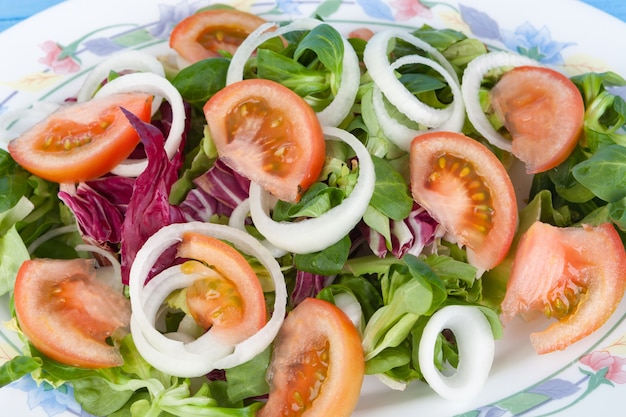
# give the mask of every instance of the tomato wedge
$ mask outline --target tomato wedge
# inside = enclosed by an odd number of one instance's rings
[[[108,286],[95,279],[95,262],[85,259],[60,260],[52,259],[25,260],[18,272],[14,289],[14,304],[19,326],[30,342],[45,355],[64,364],[85,368],[102,368],[120,366],[124,360],[112,340],[124,336],[129,325],[131,312],[129,300]]]
[[[443,225],[448,234],[448,238],[465,246],[467,250],[468,261],[482,272],[492,268],[504,259],[512,242],[517,227],[518,217],[516,198],[510,178],[503,165],[489,149],[473,139],[458,133],[446,132],[431,132],[416,137],[412,142],[410,150],[410,165],[411,189],[414,200],[428,211],[433,218]]]
[[[585,108],[583,98],[574,83],[564,75],[554,70],[545,67],[521,66],[513,69],[503,75],[490,92],[491,102],[496,115],[501,119],[512,138],[512,153],[526,164],[527,173],[536,173],[545,171],[558,165],[566,159],[576,146],[583,127]]]
[[[189,63],[194,63],[204,59],[220,56],[220,52],[226,52],[232,55],[245,38],[258,27],[267,22],[262,18],[250,13],[233,9],[216,9],[218,8],[198,12],[182,20],[175,26],[170,36],[170,46]]]
[[[267,318],[265,299],[259,279],[247,261],[236,249],[218,239],[198,233],[187,232],[183,235],[183,239],[178,248],[178,257],[201,261],[207,267],[215,270],[219,274],[207,274],[207,277],[197,280],[187,290],[186,298],[189,309],[196,322],[206,329],[212,328],[212,333],[226,344],[236,344],[252,336],[266,324]],[[202,273],[203,266],[191,263],[186,266]]]
[[[107,173],[128,157],[138,144],[139,137],[120,108],[121,106],[145,121],[150,121],[151,115],[152,95],[137,93],[125,93],[113,95],[63,107],[9,143],[8,148],[11,155],[19,164],[32,173],[47,180],[60,183],[69,182],[80,182],[96,178]]]
[[[317,417],[347,417],[351,415],[359,398],[364,372],[364,357],[359,333],[343,311],[329,302],[313,298],[307,298],[288,314],[275,340],[272,358],[268,372],[270,391],[268,401],[257,413],[257,417],[298,416]]]
[[[544,330],[530,335],[531,342],[537,353],[541,354],[563,349],[590,334],[604,324],[613,313],[620,302],[626,289],[626,253],[618,233],[610,223],[594,227],[590,226],[560,228],[536,221],[521,238],[516,253],[504,300],[501,305],[503,321],[507,322],[517,315],[535,311],[542,311],[548,316],[557,320]]]
[[[274,81],[262,79],[250,79],[234,83],[221,90],[209,99],[203,108],[210,132],[219,154],[225,163],[242,175],[255,182],[279,199],[295,203],[318,177],[325,162],[325,140],[320,123],[313,109],[299,96],[291,90]]]

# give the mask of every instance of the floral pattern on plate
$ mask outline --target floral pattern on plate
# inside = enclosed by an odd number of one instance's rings
[[[358,0],[354,3],[340,0],[305,1],[281,0],[275,2],[262,2],[230,0],[221,3],[229,3],[243,10],[250,10],[271,20],[273,15],[291,19],[302,16],[319,16],[331,23],[340,10],[346,16],[346,10],[359,11],[376,25],[409,28],[425,23],[438,27],[449,27],[482,40],[492,49],[508,49],[533,58],[545,64],[573,68],[573,72],[590,71],[588,67],[577,69],[577,62],[570,63],[563,56],[563,51],[577,44],[553,39],[548,27],[536,27],[528,21],[510,29],[502,27],[487,12],[461,4],[454,5],[444,2],[417,0]],[[166,42],[175,23],[194,12],[203,2],[181,1],[175,4],[159,4],[159,20],[145,24],[127,24],[97,28],[64,45],[52,39],[46,40],[36,46],[41,52],[40,62],[47,67],[42,72],[28,75],[17,81],[11,82],[0,80],[2,84],[11,86],[15,91],[5,97],[0,97],[0,113],[6,110],[7,103],[21,91],[43,91],[42,101],[53,90],[60,90],[71,80],[83,76],[85,55],[90,54],[101,59],[124,49],[140,49]],[[556,410],[545,411],[551,413],[566,410],[604,385],[626,384],[626,334],[605,347],[592,349],[578,360],[537,384],[493,403],[459,415],[459,417],[498,417],[536,411],[548,406],[554,401],[566,399],[567,403]],[[89,417],[74,400],[71,386],[66,384],[56,388],[44,383],[37,384],[29,375],[2,389],[27,392],[28,406],[31,410],[39,408],[48,416],[63,414]],[[18,353],[13,331],[8,327],[0,330],[0,365]],[[116,27],[122,30],[111,34]]]
[[[507,415],[517,416],[532,411],[540,411],[543,416],[552,415],[565,412],[599,388],[604,385],[615,387],[615,384],[626,384],[626,335],[622,335],[620,338],[602,348],[593,350],[583,356],[575,363],[560,370],[550,377],[524,390],[489,405],[461,414],[455,417],[499,417]],[[542,409],[558,401],[558,406],[542,412]]]

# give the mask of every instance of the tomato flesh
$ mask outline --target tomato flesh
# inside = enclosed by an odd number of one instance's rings
[[[558,165],[566,159],[575,147],[582,130],[584,119],[584,102],[580,93],[574,83],[564,75],[554,70],[542,67],[522,66],[505,73],[490,92],[491,103],[496,114],[501,119],[512,138],[512,153],[526,164],[527,173],[536,173],[545,171]]]
[[[186,263],[184,267],[186,272],[202,272],[203,268],[213,270],[204,277],[195,281],[193,285],[187,289],[186,300],[191,313],[198,324],[206,329],[210,328],[212,333],[225,343],[236,344],[250,337],[263,327],[267,321],[267,315],[264,294],[259,279],[252,268],[243,256],[231,246],[215,238],[197,233],[186,233],[177,251],[180,258],[187,258],[201,262]]]
[[[467,247],[468,261],[482,271],[491,269],[504,259],[512,242],[517,225],[518,217],[516,199],[512,183],[501,162],[485,146],[474,140],[461,134],[448,132],[434,132],[421,135],[413,140],[410,150],[410,163],[411,189],[414,200],[425,208],[446,230],[450,239]]]
[[[262,79],[250,79],[231,84],[214,95],[204,106],[204,111],[211,135],[216,145],[220,157],[235,170],[260,185],[279,199],[291,202],[298,201],[301,196],[318,177],[324,164],[325,156],[325,141],[320,123],[313,109],[296,93],[276,82]]]
[[[270,391],[268,401],[257,413],[257,417],[300,416],[314,417],[321,416],[347,417],[351,415],[359,398],[364,372],[364,358],[359,333],[346,315],[337,306],[322,300],[310,298],[300,303],[286,318],[275,341],[272,359],[268,372]]]
[[[118,349],[109,339],[122,337],[130,323],[130,302],[121,294],[95,279],[94,262],[84,259],[62,260],[38,259],[24,262],[17,275],[14,292],[14,300],[17,319],[21,329],[32,344],[45,355],[64,364],[86,368],[101,368],[118,366],[124,363]]]
[[[525,315],[532,311],[542,311],[546,316],[557,319],[544,330],[530,335],[531,342],[537,352],[541,354],[563,349],[595,331],[607,321],[619,304],[626,288],[626,253],[620,238],[612,225],[560,228],[536,221],[521,238],[515,257],[504,300],[501,305],[503,320],[508,321],[518,314]]]
[[[69,105],[58,110],[23,134],[9,143],[8,148],[11,155],[19,164],[32,173],[47,180],[60,183],[85,181],[99,177],[109,172],[132,153],[139,141],[139,137],[120,108],[121,106],[145,121],[150,121],[151,115],[152,95],[136,93],[124,93],[95,99],[82,103]]]
[[[170,46],[189,63],[194,63],[207,58],[218,57],[224,52],[232,55],[247,36],[267,20],[250,13],[232,9],[212,9],[196,13],[179,22],[174,28],[170,36]]]

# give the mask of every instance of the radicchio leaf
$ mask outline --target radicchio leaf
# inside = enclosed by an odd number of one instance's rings
[[[100,247],[117,251],[117,247],[121,240],[121,228],[129,201],[132,194],[134,179],[113,176],[105,177],[79,184],[73,192],[63,186],[57,196],[67,205],[74,214],[80,231],[85,240]]]
[[[414,205],[412,210],[408,217],[400,221],[390,220],[391,242],[387,242],[383,235],[361,222],[359,226],[361,232],[367,241],[372,252],[379,257],[385,257],[389,252],[398,259],[403,257],[406,253],[418,256],[426,246],[432,243],[436,235],[438,224],[421,206]]]
[[[149,123],[145,123],[128,111],[122,109],[131,124],[137,132],[144,146],[148,160],[147,168],[136,178],[133,191],[122,226],[121,264],[122,270],[122,282],[127,284],[131,265],[139,249],[151,235],[164,226],[174,223],[180,223],[185,221],[185,216],[180,208],[169,203],[169,195],[171,187],[177,179],[177,173],[182,163],[180,151],[170,162],[164,148],[164,137],[162,132],[157,128]],[[171,253],[165,254],[160,259],[161,264],[155,265],[153,269],[158,270],[172,261],[175,254]]]
[[[221,159],[217,159],[212,168],[205,174],[198,177],[193,181],[196,187],[204,191],[208,195],[212,195],[220,204],[219,213],[230,217],[231,211],[248,198],[249,192],[250,180],[237,173],[224,163]]]
[[[324,288],[328,285],[328,281],[333,278],[308,272],[297,270],[294,288],[289,298],[289,302],[292,307],[294,307],[304,300],[305,298],[314,297]]]

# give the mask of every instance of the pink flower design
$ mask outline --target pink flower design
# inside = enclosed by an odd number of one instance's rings
[[[626,383],[626,372],[623,368],[626,363],[626,358],[611,355],[608,351],[595,351],[587,355],[583,356],[580,360],[581,363],[590,367],[595,371],[598,371],[604,368],[608,368],[605,378],[613,382],[620,384]]]
[[[80,68],[80,64],[75,61],[70,55],[63,56],[63,49],[55,42],[49,40],[38,46],[47,54],[37,61],[50,67],[55,73],[60,75],[73,73],[78,71]]]
[[[432,18],[432,13],[430,9],[422,4],[421,4],[419,0],[393,0],[389,3],[392,8],[397,9],[395,16],[396,20],[401,21],[405,21],[410,19],[416,16],[421,16],[425,18]]]

